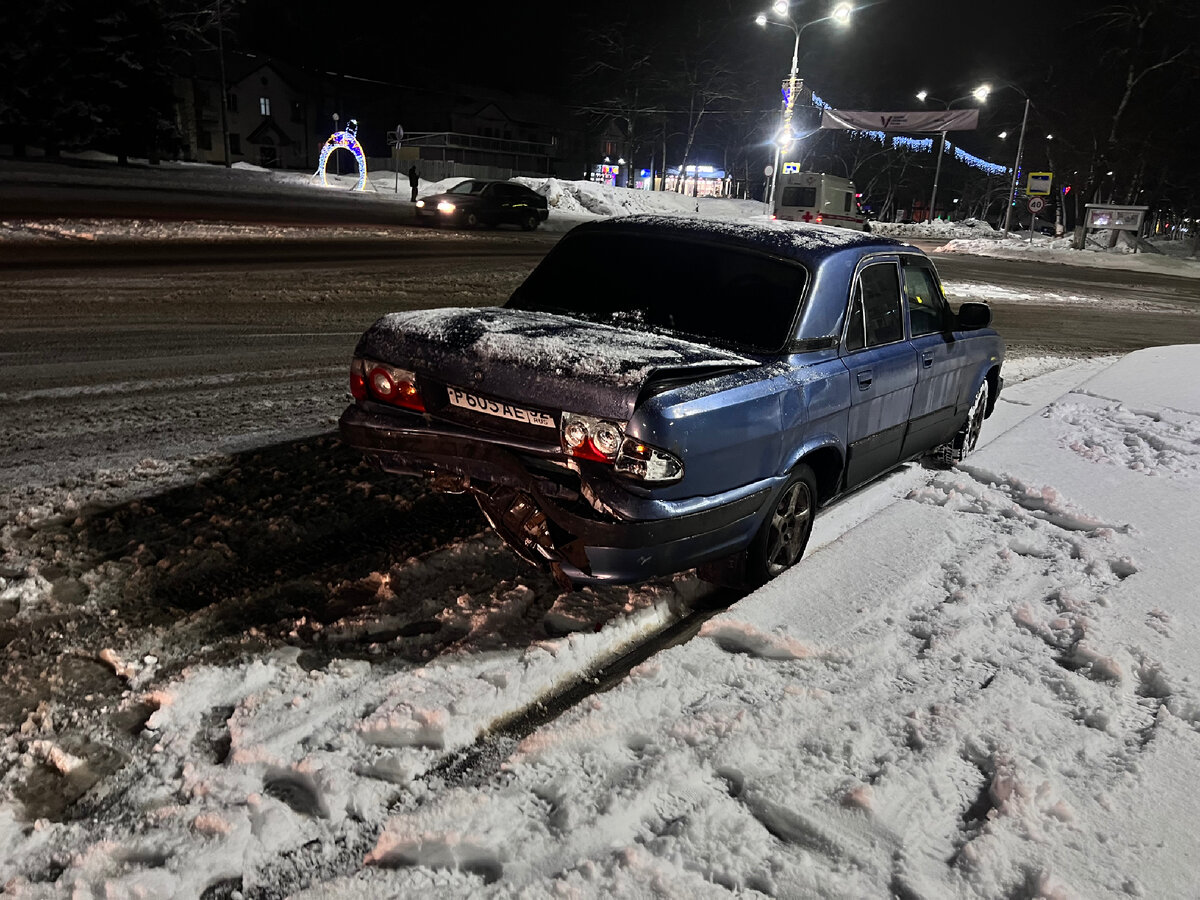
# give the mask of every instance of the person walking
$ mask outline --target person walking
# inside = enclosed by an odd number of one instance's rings
[[[410,168],[408,172],[408,178],[411,191],[411,202],[415,202],[417,199],[419,180],[419,176],[417,168],[414,163]]]

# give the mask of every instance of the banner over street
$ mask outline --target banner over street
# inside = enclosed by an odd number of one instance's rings
[[[866,131],[903,132],[937,132],[977,129],[979,109],[937,110],[926,110],[902,112],[880,112],[856,110],[839,110],[826,108],[822,111],[821,128]]]

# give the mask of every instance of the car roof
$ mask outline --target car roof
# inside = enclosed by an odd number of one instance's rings
[[[567,236],[592,233],[603,234],[623,234],[686,239],[717,243],[765,252],[815,266],[832,256],[848,255],[857,258],[876,252],[901,252],[923,254],[918,248],[898,240],[838,227],[768,220],[754,221],[659,215],[633,215],[577,225]]]

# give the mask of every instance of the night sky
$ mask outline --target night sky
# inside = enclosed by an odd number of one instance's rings
[[[398,5],[371,13],[363,26],[341,16],[332,21],[327,4],[298,0],[283,8],[263,0],[250,0],[241,14],[241,48],[281,57],[289,61],[414,86],[482,85],[552,95],[569,106],[595,99],[596,92],[578,73],[592,52],[588,34],[607,24],[634,42],[688,45],[701,36],[715,41],[730,64],[752,86],[744,105],[776,108],[779,81],[790,69],[793,34],[785,27],[759,28],[753,21],[769,0],[618,0],[588,5],[537,0],[506,4],[465,2],[437,5]],[[1032,99],[1031,134],[1054,133],[1081,152],[1105,135],[1123,85],[1120,56],[1097,44],[1096,14],[1112,5],[1108,0],[1013,0],[992,5],[959,0],[861,0],[848,31],[825,22],[806,29],[801,40],[800,74],[827,102],[845,109],[903,110],[921,108],[914,95],[921,88],[946,102],[965,95],[984,80],[996,90],[982,110],[978,132],[962,135],[963,147],[988,159],[1006,160],[1015,148],[996,137],[998,131],[1019,129],[1025,95]],[[1195,103],[1186,91],[1196,72],[1178,66],[1147,81],[1123,120],[1123,140],[1146,140],[1152,130],[1181,145],[1173,151],[1177,170],[1187,162],[1182,143],[1197,136],[1195,116],[1172,123],[1172,131],[1161,131],[1172,111]],[[793,0],[793,14],[799,23],[828,14],[833,0]],[[1178,23],[1153,38],[1178,43]]]

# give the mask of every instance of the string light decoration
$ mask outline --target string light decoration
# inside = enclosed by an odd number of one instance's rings
[[[902,136],[892,136],[893,146],[907,150],[917,152],[932,152],[934,141],[932,138],[921,139]]]
[[[358,181],[352,190],[359,191],[364,190],[367,174],[366,157],[356,137],[357,121],[352,118],[346,131],[333,132],[322,147],[317,169],[313,177],[320,176],[323,185],[327,185],[326,175],[328,159],[334,150],[341,148],[349,150],[354,156],[357,162],[359,174]]]
[[[989,175],[1003,175],[1012,172],[1010,167],[988,161],[974,155],[947,141],[946,152],[953,150],[954,156],[959,162],[980,170]],[[931,138],[912,138],[904,136],[890,135],[892,147],[917,152],[934,152],[935,141]],[[868,138],[885,145],[889,135],[881,131],[850,131],[851,137]],[[820,109],[833,109],[830,105],[813,92],[812,99],[814,106]]]
[[[947,142],[948,147],[952,149],[956,159],[965,164],[978,169],[989,175],[1005,175],[1012,171],[1009,167],[991,162],[975,156],[957,146]]]

